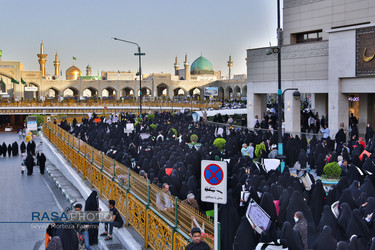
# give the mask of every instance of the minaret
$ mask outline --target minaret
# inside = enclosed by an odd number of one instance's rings
[[[41,42],[40,49],[40,54],[37,54],[38,58],[39,58],[38,61],[40,65],[40,70],[42,74],[42,76],[45,76],[46,75],[45,66],[47,60],[46,57],[47,59],[47,54],[44,54],[44,47],[43,42]]]
[[[54,75],[56,79],[58,77],[60,72],[59,71],[60,61],[59,61],[57,52],[56,51],[54,64],[55,70],[55,72]]]
[[[227,64],[229,68],[229,78],[228,78],[230,81],[231,77],[231,69],[233,65],[233,62],[230,55],[229,57],[229,61],[227,63],[229,64]]]
[[[86,76],[92,76],[92,69],[90,65],[87,65],[86,70]]]
[[[178,75],[179,68],[177,56],[175,58],[174,68],[175,70],[175,75]]]
[[[189,64],[187,58],[187,54],[185,54],[184,69],[185,67],[185,80],[190,80]]]

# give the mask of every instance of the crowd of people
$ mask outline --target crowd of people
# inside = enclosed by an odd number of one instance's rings
[[[17,140],[7,146],[4,141],[0,147],[0,157],[13,157],[19,156],[22,158],[21,169],[21,173],[23,176],[26,170],[28,176],[32,175],[35,166],[39,166],[40,172],[42,174],[44,174],[45,170],[46,158],[43,152],[36,151],[36,144],[34,141],[30,141],[26,144],[23,140],[19,146]]]
[[[202,202],[200,198],[200,190],[201,160],[228,160],[228,202],[219,208],[219,220],[221,224],[221,249],[253,249],[261,242],[285,246],[291,249],[375,249],[375,230],[373,213],[375,209],[374,164],[375,141],[373,134],[364,140],[352,133],[349,139],[345,130],[341,128],[334,138],[327,137],[319,139],[315,136],[308,140],[304,135],[293,137],[287,133],[282,134],[287,167],[283,172],[276,170],[267,172],[253,163],[261,159],[274,157],[277,146],[277,131],[271,130],[226,129],[224,133],[218,134],[218,127],[201,121],[194,123],[190,113],[155,113],[138,119],[135,115],[127,114],[98,119],[95,114],[92,118],[83,120],[82,124],[62,122],[58,125],[117,161],[139,173],[143,173],[149,180],[182,200],[194,197],[200,211],[208,211],[213,209],[213,204]],[[308,191],[298,178],[291,175],[288,167],[300,166],[301,174],[313,171],[321,177],[325,165],[331,162],[339,162],[342,172],[340,181],[326,193],[320,180],[315,180],[313,175],[309,174],[313,184]],[[259,234],[251,225],[245,214],[250,199],[256,202],[269,215],[271,222],[270,226]],[[189,147],[190,139],[193,134],[197,135],[200,147]],[[224,148],[219,149],[213,143],[219,136],[226,140]],[[134,130],[131,134],[125,131],[127,123],[134,123]],[[248,200],[241,200],[241,191],[246,191],[250,193]],[[331,205],[338,201],[338,215],[332,212]],[[255,148],[253,154],[247,150],[243,150],[245,143]]]
[[[46,231],[46,240],[45,242],[46,250],[63,250],[67,249],[72,250],[78,250],[80,245],[80,237],[86,250],[91,250],[93,246],[98,245],[99,236],[105,237],[104,241],[111,241],[113,236],[112,235],[114,227],[119,228],[123,227],[124,222],[116,207],[115,208],[116,202],[113,200],[109,200],[108,203],[109,211],[112,212],[112,218],[109,222],[105,223],[105,231],[99,235],[99,223],[103,221],[95,221],[91,223],[79,222],[81,221],[66,223],[57,222],[49,225]],[[74,204],[74,213],[93,213],[92,215],[95,219],[95,213],[101,211],[99,204],[99,196],[97,191],[93,190],[86,200],[84,206],[80,203]]]

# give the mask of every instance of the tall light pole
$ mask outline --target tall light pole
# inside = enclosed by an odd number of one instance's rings
[[[280,0],[277,0],[277,29],[278,51],[278,102],[278,154],[277,159],[278,157],[281,161],[280,165],[280,170],[283,171],[285,167],[285,162],[284,160],[285,158],[283,154],[282,131],[282,102],[283,94],[281,88],[281,53],[282,37],[282,33],[280,21]]]
[[[134,53],[135,56],[139,56],[139,85],[140,93],[139,97],[140,105],[140,117],[142,117],[142,75],[141,60],[141,56],[144,56],[145,54],[146,53],[141,53],[141,48],[138,44],[138,43],[117,38],[113,38],[114,40],[128,43],[136,45],[138,49],[138,53]]]

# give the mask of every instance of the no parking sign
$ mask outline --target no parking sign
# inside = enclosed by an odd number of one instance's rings
[[[207,202],[213,203],[226,204],[227,200],[227,162],[219,161],[215,161],[203,160],[201,163],[201,200]]]

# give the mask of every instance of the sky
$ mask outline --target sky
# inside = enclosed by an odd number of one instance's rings
[[[62,1],[48,0],[18,0],[20,1],[4,0],[1,6],[2,12],[0,26],[1,33],[0,48],[3,52],[2,61],[20,61],[24,66],[24,70],[40,70],[36,54],[40,52],[40,43],[43,41],[47,58],[46,70],[48,74],[54,75],[53,57],[57,51],[61,62],[60,68],[65,76],[66,69],[73,65],[73,56],[77,59],[74,64],[81,69],[84,75],[86,66],[91,64],[93,76],[100,71],[129,71],[136,72],[138,68],[138,57],[133,56],[137,49],[135,45],[114,41],[111,37],[137,42],[146,55],[142,57],[142,73],[174,73],[173,63],[177,55],[180,67],[183,68],[184,55],[187,53],[190,65],[201,55],[207,58],[212,64],[215,71],[222,70],[222,76],[228,76],[227,62],[230,54],[234,63],[231,74],[246,74],[246,50],[251,48],[266,47],[269,43],[276,44],[276,0],[237,0],[233,1],[215,0],[192,0],[188,1],[156,0],[66,0]]]

